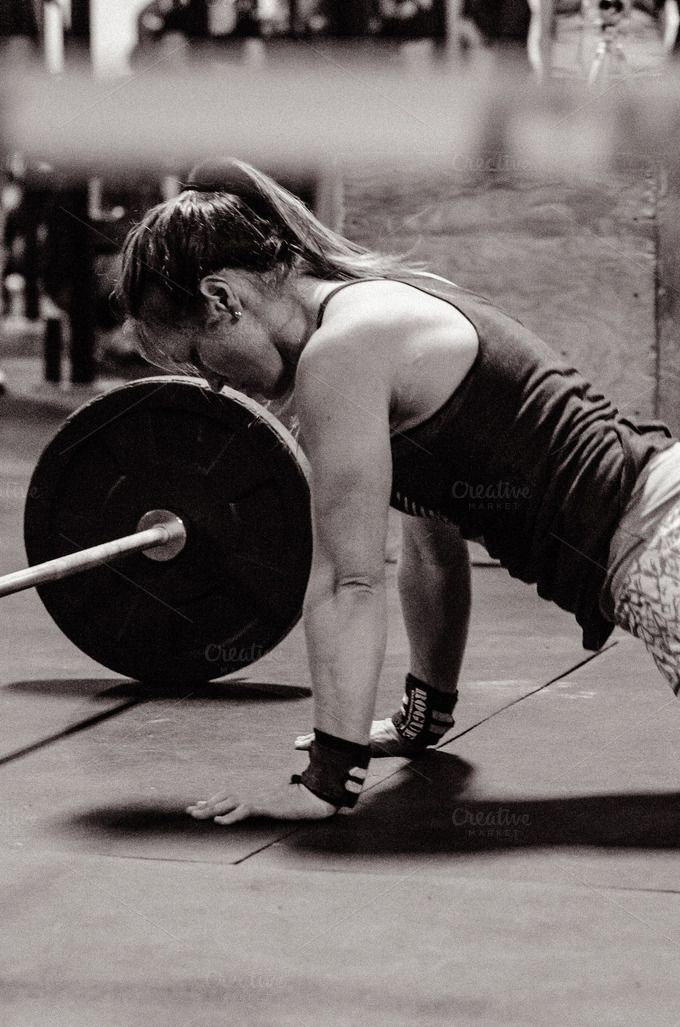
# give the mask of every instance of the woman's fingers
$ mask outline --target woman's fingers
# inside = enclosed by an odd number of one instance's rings
[[[185,811],[197,819],[208,819],[220,815],[226,814],[239,805],[239,800],[229,792],[219,792],[208,800],[202,800],[188,806]]]
[[[230,825],[245,819],[256,814],[252,807],[245,803],[240,803],[232,811],[224,815],[214,817],[215,823],[223,825]]]
[[[187,812],[193,817],[200,820],[213,819],[219,825],[230,825],[251,817],[263,816],[289,820],[318,819],[332,816],[337,810],[334,806],[312,793],[300,783],[287,781],[287,784],[275,786],[247,801],[238,798],[227,792],[218,793],[209,800],[197,802],[187,807]]]
[[[310,750],[314,737],[314,732],[301,735],[296,737],[295,742],[295,748],[298,750],[302,750],[306,751]]]
[[[390,717],[373,721],[370,734],[371,758],[390,757],[404,757],[411,758],[421,755],[427,751],[425,746],[411,742],[400,735]]]

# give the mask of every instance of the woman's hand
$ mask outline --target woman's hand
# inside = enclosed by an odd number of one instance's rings
[[[282,786],[273,787],[249,799],[240,799],[227,791],[218,792],[208,800],[199,801],[187,807],[186,812],[198,820],[214,819],[217,824],[230,825],[251,817],[261,816],[285,820],[313,820],[327,818],[337,813],[337,808],[316,796],[301,783],[288,783]]]

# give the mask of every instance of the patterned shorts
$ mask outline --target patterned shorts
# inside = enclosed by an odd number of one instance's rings
[[[676,503],[661,521],[651,538],[640,547],[625,568],[620,588],[618,589],[614,608],[617,625],[644,641],[659,670],[670,684],[677,696],[680,692],[680,503]]]

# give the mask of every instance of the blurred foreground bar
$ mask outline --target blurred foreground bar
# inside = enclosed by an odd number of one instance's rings
[[[56,80],[38,73],[17,75],[0,84],[0,146],[4,152],[22,152],[28,159],[52,163],[77,177],[117,171],[162,173],[164,169],[188,166],[199,156],[225,152],[265,166],[296,170],[340,159],[348,168],[372,166],[454,168],[461,163],[501,152],[512,166],[537,177],[599,173],[637,159],[675,161],[680,154],[680,75],[674,70],[652,80],[620,80],[599,94],[579,82],[560,80],[541,85],[501,64],[482,62],[467,71],[445,65],[405,67],[368,65],[348,58],[341,62],[306,61],[261,67],[214,66],[166,76],[148,72],[119,81],[97,81],[84,74],[69,74]]]

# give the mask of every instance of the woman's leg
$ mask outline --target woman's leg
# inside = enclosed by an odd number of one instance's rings
[[[662,519],[653,535],[639,548],[623,570],[614,600],[614,611],[616,624],[644,642],[659,670],[671,686],[677,696],[680,692],[680,503],[677,503]]]

